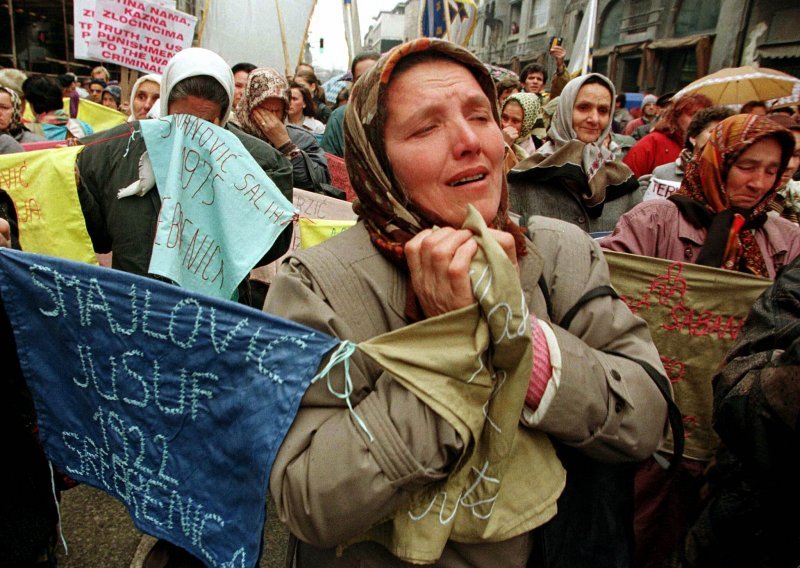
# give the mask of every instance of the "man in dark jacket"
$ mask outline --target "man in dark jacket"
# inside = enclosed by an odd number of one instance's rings
[[[79,181],[78,192],[88,231],[97,253],[113,252],[112,268],[147,276],[161,203],[158,191],[149,191],[141,197],[135,196],[119,199],[116,193],[140,178],[140,161],[147,148],[141,135],[134,135],[140,124],[136,120],[84,140],[87,146],[79,156],[76,165]],[[233,96],[233,77],[229,66],[217,54],[205,49],[194,48],[180,51],[168,63],[162,79],[160,103],[162,116],[173,114],[190,114],[224,127],[230,115]],[[292,202],[292,167],[289,161],[268,144],[237,129],[232,131],[285,197]],[[266,264],[282,256],[289,247],[292,232],[291,223],[286,228],[258,264]],[[251,303],[249,287],[246,282],[239,285],[239,300],[243,303]]]

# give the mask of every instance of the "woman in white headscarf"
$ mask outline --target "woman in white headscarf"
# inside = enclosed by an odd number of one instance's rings
[[[576,224],[588,232],[612,231],[619,216],[641,201],[637,181],[628,167],[618,160],[610,139],[615,91],[613,84],[603,75],[594,73],[573,79],[567,84],[558,100],[557,108],[548,132],[548,142],[529,158],[520,163],[508,173],[511,210],[524,216],[539,215],[556,218]]]
[[[155,74],[149,74],[139,77],[131,89],[130,101],[127,108],[121,108],[120,110],[130,114],[128,121],[139,120],[148,118],[148,114],[156,104],[160,97],[161,75]]]

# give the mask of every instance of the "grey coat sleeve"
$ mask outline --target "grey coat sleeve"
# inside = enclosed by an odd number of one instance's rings
[[[543,276],[552,300],[552,324],[561,354],[561,371],[559,384],[544,413],[538,417],[528,410],[523,413],[523,421],[550,434],[567,444],[580,449],[588,456],[601,461],[618,462],[643,460],[657,449],[667,431],[667,405],[660,391],[646,372],[634,359],[644,361],[663,373],[660,358],[644,320],[633,315],[622,300],[606,295],[590,300],[579,309],[566,329],[559,324],[567,313],[588,292],[600,286],[611,286],[608,266],[598,245],[577,227],[555,220],[536,217],[531,232],[535,247],[543,252],[544,262]],[[538,317],[549,318],[547,314],[536,313]]]
[[[330,176],[324,152],[320,147],[313,135],[292,125],[286,125],[291,140],[301,151],[301,155],[296,157],[291,160],[293,170],[293,181],[295,187],[319,193],[323,193],[322,184],[330,183]]]

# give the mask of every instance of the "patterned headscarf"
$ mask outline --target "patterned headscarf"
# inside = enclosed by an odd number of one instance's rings
[[[762,116],[738,114],[721,121],[713,130],[708,142],[700,153],[689,162],[681,187],[670,198],[678,206],[685,218],[695,226],[708,228],[708,236],[696,263],[745,272],[767,277],[768,273],[763,256],[750,229],[760,227],[766,219],[766,212],[779,184],[794,148],[794,138],[790,132],[771,120]],[[753,208],[745,211],[731,206],[725,183],[731,167],[743,152],[755,143],[766,138],[773,138],[779,142],[782,150],[780,170],[772,187]],[[735,214],[744,219],[743,225],[734,222]]]
[[[541,99],[537,94],[527,93],[517,93],[511,95],[504,100],[503,105],[503,110],[512,101],[520,105],[523,111],[523,122],[516,142],[523,141],[531,136],[535,128],[539,127],[543,127],[543,119]]]
[[[251,112],[269,98],[276,98],[284,100],[284,119],[288,109],[290,97],[290,93],[287,81],[279,72],[272,68],[257,68],[250,73],[241,98],[235,110],[236,116],[242,129],[249,134],[263,139],[263,134],[251,117]]]
[[[0,134],[9,134],[14,135],[19,132],[22,127],[22,105],[19,96],[10,88],[0,86],[0,91],[7,93],[10,97],[12,106],[12,114],[10,123],[8,127],[5,131],[0,131]]]
[[[611,118],[596,142],[587,144],[579,140],[572,124],[573,108],[579,92],[589,78],[596,78],[610,90],[610,102],[615,101],[615,89],[609,79],[600,74],[593,73],[572,79],[556,100],[556,108],[548,132],[548,141],[536,153],[520,163],[509,173],[513,176],[528,176],[540,183],[555,179],[569,183],[584,203],[592,217],[599,217],[602,213],[604,203],[636,190],[639,184],[632,172],[625,164],[615,159],[614,151],[604,146],[603,141],[610,136],[612,125]]]
[[[435,53],[462,65],[472,72],[489,100],[495,122],[500,126],[494,83],[485,66],[470,51],[450,42],[429,38],[420,38],[393,48],[359,79],[353,88],[345,115],[344,127],[346,163],[350,179],[358,198],[353,208],[364,221],[374,244],[386,257],[401,266],[405,264],[404,245],[420,231],[433,226],[447,224],[440,220],[426,215],[410,201],[404,189],[397,179],[387,157],[384,142],[384,129],[387,119],[387,93],[394,69],[403,58],[416,53]],[[526,254],[524,240],[519,228],[508,218],[508,193],[504,175],[500,205],[492,226],[510,232],[516,238],[518,255]]]

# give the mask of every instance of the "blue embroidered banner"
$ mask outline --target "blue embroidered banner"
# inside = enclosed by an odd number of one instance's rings
[[[238,285],[255,265],[267,252],[294,215],[294,206],[283,195],[234,134],[211,123],[191,115],[172,115],[161,119],[140,121],[141,128],[155,176],[162,204],[157,224],[149,269],[150,273],[163,276],[188,289],[227,299],[231,298]]]
[[[4,249],[0,253],[0,292],[14,331],[21,367],[34,397],[42,440],[48,457],[72,478],[97,487],[124,501],[138,529],[182,546],[211,566],[244,568],[256,565],[259,556],[269,472],[278,449],[296,413],[301,398],[325,354],[339,343],[336,339],[300,325],[230,302],[205,296],[147,278],[70,261]]]

